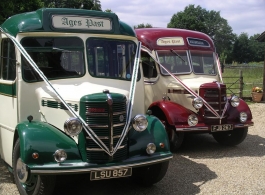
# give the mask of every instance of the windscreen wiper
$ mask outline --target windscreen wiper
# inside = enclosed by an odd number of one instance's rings
[[[177,52],[172,49],[170,51],[178,56],[182,61],[186,63],[186,62]]]

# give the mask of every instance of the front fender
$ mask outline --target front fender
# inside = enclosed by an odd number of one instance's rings
[[[246,112],[247,116],[248,116],[247,121],[247,123],[251,121],[252,119],[252,114],[250,109],[246,102],[244,100],[240,99],[240,103],[238,107],[234,107],[229,104],[228,108],[226,112],[226,113],[228,116],[228,118],[227,119],[231,121],[236,121],[240,122],[239,118],[240,112]]]
[[[168,101],[158,101],[151,104],[148,109],[151,110],[154,115],[161,119],[165,118],[170,125],[185,124],[187,124],[187,120],[189,115],[194,114],[198,116],[199,122],[203,120],[197,114],[181,105],[178,104],[174,102]]]
[[[61,131],[51,125],[47,123],[35,121],[30,122],[26,121],[17,125],[16,130],[18,133],[20,140],[20,150],[22,161],[27,164],[42,164],[51,162],[55,162],[53,155],[55,151],[59,149],[63,149],[66,151],[68,160],[75,159],[81,159],[80,154],[77,145],[73,139],[69,137]],[[32,154],[35,152],[39,154],[39,159],[33,159]]]
[[[157,153],[161,152],[161,153],[170,151],[170,148],[167,134],[165,130],[164,126],[159,119],[153,116],[147,116],[148,124],[148,125],[147,129],[142,132],[138,132],[132,128],[129,132],[129,154],[131,157],[135,155],[147,155],[146,150],[147,144],[151,143],[155,144],[157,149],[156,150]],[[164,147],[161,147],[160,143],[164,143]]]

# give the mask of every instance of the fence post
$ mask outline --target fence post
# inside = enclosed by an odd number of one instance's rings
[[[243,96],[243,85],[244,85],[243,81],[243,77],[242,70],[239,71],[240,76],[239,80],[240,78],[240,84],[239,82],[240,87],[239,85],[240,90],[239,93],[239,97],[242,98]]]

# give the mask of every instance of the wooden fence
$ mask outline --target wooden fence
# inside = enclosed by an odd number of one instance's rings
[[[245,99],[251,99],[251,91],[254,86],[261,86],[263,89],[263,83],[249,82],[244,82],[243,75],[243,71],[241,70],[239,70],[239,76],[231,77],[223,77],[224,79],[228,79],[231,81],[229,82],[224,82],[226,85],[227,89],[227,93],[228,95],[230,91],[230,94],[237,94],[240,98]]]

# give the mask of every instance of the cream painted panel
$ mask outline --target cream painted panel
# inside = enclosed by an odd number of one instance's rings
[[[5,160],[10,166],[12,163],[12,153],[13,141],[14,131],[17,124],[17,98],[3,95],[0,95],[0,146],[0,150],[1,158]]]
[[[7,163],[11,166],[12,166],[12,157],[13,145],[13,141],[14,131],[2,125],[0,127],[0,144],[1,158]]]

